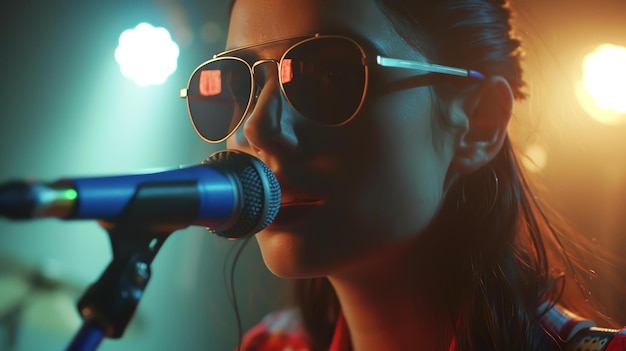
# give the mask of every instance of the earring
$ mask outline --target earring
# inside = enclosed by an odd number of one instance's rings
[[[478,215],[487,216],[494,210],[497,202],[499,190],[499,179],[497,174],[493,167],[487,165],[479,170],[475,173],[465,177],[461,181],[461,187],[460,196],[457,200],[457,211],[460,213],[467,212],[464,214],[474,216]],[[485,175],[490,179],[485,183]],[[484,195],[489,194],[489,196]]]

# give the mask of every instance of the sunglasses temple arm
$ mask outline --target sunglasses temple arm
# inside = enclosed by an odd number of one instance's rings
[[[420,70],[428,72],[445,74],[464,77],[470,77],[484,80],[486,76],[481,73],[473,70],[469,70],[434,64],[416,61],[396,59],[394,58],[384,57],[379,55],[377,57],[377,64],[384,67],[402,68]]]

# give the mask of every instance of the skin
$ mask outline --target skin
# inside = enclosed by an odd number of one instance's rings
[[[429,232],[429,226],[437,214],[447,187],[456,177],[479,168],[493,158],[502,144],[512,106],[512,95],[505,79],[495,77],[455,98],[441,103],[429,86],[406,89],[386,94],[371,94],[357,116],[348,124],[335,128],[322,127],[298,114],[282,97],[275,67],[267,64],[254,73],[263,76],[265,83],[251,112],[235,135],[228,140],[227,147],[249,153],[264,161],[277,176],[284,196],[277,220],[256,236],[266,265],[277,276],[292,278],[327,276],[337,292],[349,329],[354,350],[406,349],[410,345],[421,345],[427,350],[446,349],[436,341],[439,332],[432,321],[443,310],[429,284],[418,284],[434,273],[428,264],[430,256],[443,254],[440,249],[420,246],[421,238]],[[233,10],[227,41],[227,50],[279,38],[292,37],[319,32],[347,35],[374,49],[368,55],[382,54],[398,58],[425,60],[423,56],[400,38],[387,18],[372,0],[238,0]],[[409,76],[411,72],[372,67],[372,84],[385,84]],[[259,48],[256,53],[261,58],[279,58],[287,47],[281,44]]]

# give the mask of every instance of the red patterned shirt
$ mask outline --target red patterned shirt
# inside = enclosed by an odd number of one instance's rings
[[[556,306],[549,309],[547,313],[542,317],[542,322],[546,329],[553,331],[563,339],[568,341],[565,351],[575,351],[579,350],[592,351],[626,351],[626,329],[617,330],[613,329],[597,328],[593,322],[581,318],[566,309]],[[245,351],[309,351],[309,340],[306,332],[303,327],[299,312],[295,309],[288,309],[274,312],[268,315],[258,324],[244,335],[240,350]],[[340,314],[336,324],[335,330],[329,351],[350,351],[351,347],[348,329],[342,314]],[[448,349],[452,351],[457,347],[454,339]],[[540,309],[546,307],[545,303]]]

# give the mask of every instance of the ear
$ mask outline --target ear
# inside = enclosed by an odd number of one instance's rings
[[[514,99],[510,84],[502,76],[494,76],[488,78],[479,85],[466,94],[457,98],[453,103],[450,120],[455,127],[455,151],[450,170],[459,174],[468,174],[482,167],[492,160],[500,150],[506,137],[507,129],[512,113]]]

